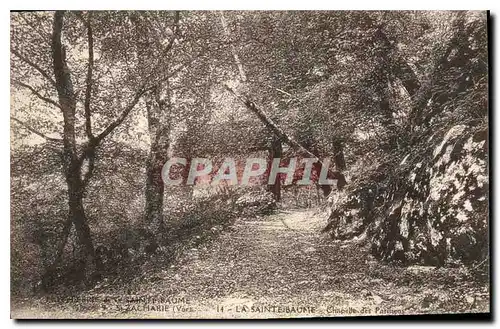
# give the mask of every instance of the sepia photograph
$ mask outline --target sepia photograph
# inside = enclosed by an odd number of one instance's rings
[[[24,319],[298,319],[457,316],[490,317],[490,130],[490,12],[484,11],[203,10],[63,11],[10,11],[10,318]]]

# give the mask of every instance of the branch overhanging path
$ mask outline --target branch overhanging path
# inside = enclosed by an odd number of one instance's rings
[[[300,151],[315,159],[322,167],[324,164],[317,156],[303,146],[298,142],[292,138],[282,129],[261,109],[253,102],[251,100],[249,96],[244,96],[239,94],[227,84],[224,84],[224,87],[247,108],[255,114],[264,125],[282,141],[297,151]],[[247,77],[242,63],[233,44],[232,45],[231,50],[236,66],[237,64],[239,75],[239,79],[242,84],[247,84]],[[221,21],[224,33],[227,38],[231,36],[223,12],[220,12]],[[330,168],[327,173],[331,173]]]
[[[243,104],[250,110],[263,122],[265,126],[273,132],[279,139],[287,144],[295,150],[303,152],[318,162],[322,163],[318,157],[304,147],[299,143],[289,136],[267,115],[259,108],[247,97],[237,94],[232,88],[225,84],[225,88],[230,92]]]

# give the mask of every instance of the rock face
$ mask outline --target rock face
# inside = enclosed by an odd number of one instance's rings
[[[456,263],[468,264],[485,258],[488,250],[488,187],[487,131],[463,125],[454,125],[439,136],[431,136],[427,141],[428,148],[423,152],[407,154],[394,172],[380,172],[385,176],[385,180],[370,179],[368,184],[361,184],[354,188],[332,195],[329,200],[331,206],[330,223],[327,229],[334,239],[348,239],[366,232],[370,240],[373,255],[379,259],[399,262],[405,264],[416,263],[439,266]]]

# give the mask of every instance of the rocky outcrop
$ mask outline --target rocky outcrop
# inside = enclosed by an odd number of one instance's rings
[[[435,134],[426,141],[427,148],[407,154],[393,170],[385,172],[379,168],[379,174],[385,179],[381,180],[373,177],[363,184],[356,185],[330,197],[331,210],[328,230],[334,239],[347,239],[367,233],[373,255],[381,260],[394,261],[405,264],[416,263],[442,266],[455,263],[470,263],[485,259],[488,247],[488,187],[487,130],[461,125],[454,125],[439,135]]]

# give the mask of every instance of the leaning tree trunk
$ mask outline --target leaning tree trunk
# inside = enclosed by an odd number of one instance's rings
[[[248,95],[239,95],[230,87],[226,83],[225,87],[230,92],[241,102],[245,105],[245,107],[255,114],[258,118],[280,143],[284,143],[288,145],[293,149],[313,158],[317,158],[316,166],[322,167],[323,165],[322,161],[314,154],[290,136],[282,129],[262,110],[253,103]],[[240,80],[243,84],[247,81],[245,72],[241,61],[234,46],[231,49],[234,60],[238,68]],[[337,189],[340,189],[347,184],[344,176],[341,172],[328,170],[332,177],[337,180]],[[220,11],[220,15],[224,33],[229,39],[230,35],[224,16],[224,13]],[[331,191],[331,187],[326,185],[318,185],[323,191],[326,197]]]

